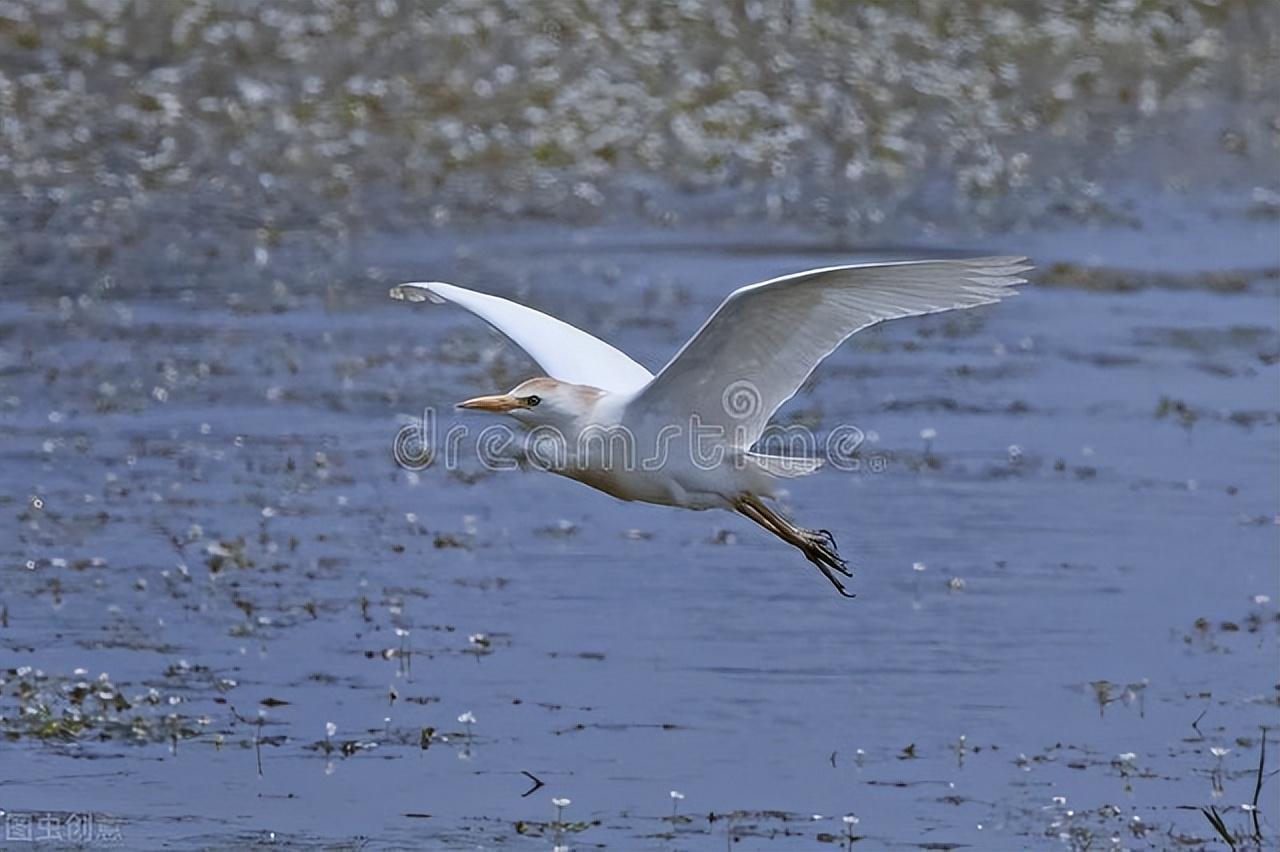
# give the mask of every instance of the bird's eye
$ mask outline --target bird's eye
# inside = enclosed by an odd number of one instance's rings
[[[526,404],[530,407],[535,407],[540,404],[541,400],[537,395],[533,395],[526,397]]]

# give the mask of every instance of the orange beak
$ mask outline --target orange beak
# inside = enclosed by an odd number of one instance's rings
[[[470,399],[457,404],[458,408],[478,410],[492,412],[507,412],[517,408],[525,407],[523,403],[517,398],[509,394],[501,394],[499,395],[483,396]]]

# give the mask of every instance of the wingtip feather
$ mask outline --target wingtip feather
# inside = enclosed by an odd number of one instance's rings
[[[416,283],[404,283],[391,288],[388,295],[395,300],[414,302],[430,301],[436,304],[443,304],[446,300],[433,291],[428,284]]]

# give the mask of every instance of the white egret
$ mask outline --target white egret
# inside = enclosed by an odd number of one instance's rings
[[[818,364],[852,334],[881,321],[990,304],[1014,293],[1029,267],[1023,257],[988,257],[963,260],[935,260],[834,266],[783,276],[735,290],[656,376],[607,343],[567,323],[511,301],[440,282],[403,283],[390,291],[394,299],[454,303],[480,317],[526,352],[545,375],[522,382],[506,393],[465,400],[460,408],[506,413],[540,440],[555,438],[543,467],[622,499],[700,510],[718,508],[737,512],[800,550],[843,595],[851,596],[836,575],[852,576],[829,531],[801,529],[763,501],[773,499],[776,479],[811,474],[822,461],[769,455],[752,451],[775,411],[793,396]]]

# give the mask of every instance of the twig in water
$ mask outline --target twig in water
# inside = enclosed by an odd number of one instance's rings
[[[257,766],[257,773],[261,778],[263,775],[263,770],[261,750],[261,730],[264,723],[264,717],[260,714],[257,720],[255,734],[255,750]]]
[[[256,725],[254,742],[257,766],[257,773],[260,777],[264,776],[261,752],[261,731],[262,727],[265,722],[265,711],[259,709],[259,714],[256,720],[248,718],[238,713],[234,706],[229,705],[229,708],[234,718],[247,724],[252,724]]]
[[[1199,730],[1198,724],[1204,717],[1207,713],[1209,708],[1205,707],[1202,711],[1191,724],[1192,727],[1200,737],[1202,741],[1204,738],[1204,734]]]
[[[520,796],[524,798],[532,794],[545,785],[544,782],[531,773],[523,770],[520,772],[529,779],[533,784],[533,786]]]
[[[1252,808],[1251,812],[1254,830],[1254,840],[1261,846],[1262,838],[1258,813],[1258,803],[1264,775],[1267,728],[1262,725],[1262,736],[1259,761],[1252,803]]]
[[[1233,852],[1236,848],[1235,842],[1214,806],[1201,807],[1202,812],[1210,823],[1222,838],[1228,845]]]

